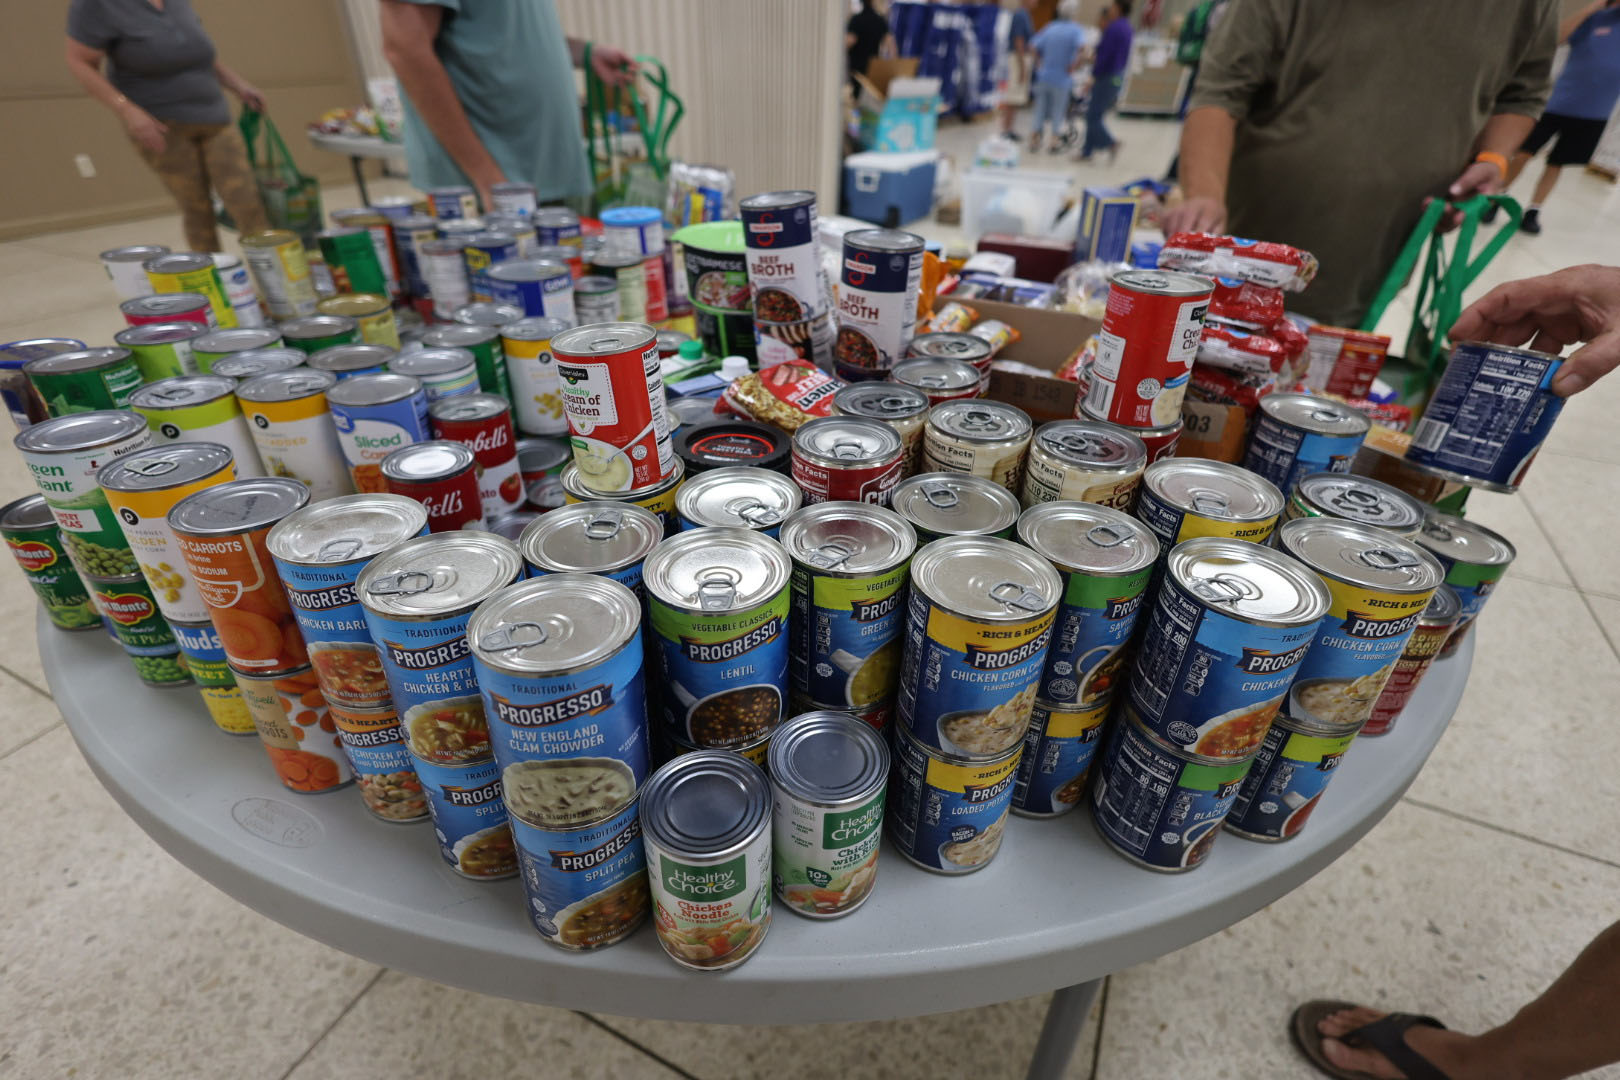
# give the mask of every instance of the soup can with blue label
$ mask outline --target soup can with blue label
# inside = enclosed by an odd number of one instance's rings
[[[484,273],[491,302],[517,307],[525,317],[546,317],[558,319],[572,327],[576,321],[573,293],[573,278],[569,266],[564,262],[542,259],[515,259],[490,266]]]
[[[1438,560],[1445,571],[1445,583],[1457,596],[1461,609],[1456,627],[1440,653],[1442,658],[1452,655],[1465,639],[1486,603],[1516,556],[1516,549],[1508,540],[1491,530],[1462,518],[1430,510],[1415,540]]]
[[[397,713],[390,707],[375,709],[353,709],[331,704],[328,713],[337,730],[337,736],[354,772],[356,787],[367,810],[381,820],[392,823],[413,823],[429,818],[428,799],[405,744]]]
[[[1349,405],[1327,398],[1299,393],[1272,393],[1260,399],[1259,410],[1242,467],[1273,483],[1283,493],[1291,492],[1301,477],[1320,472],[1348,473],[1354,457],[1371,426],[1366,416]]]
[[[499,766],[491,760],[456,767],[413,757],[413,765],[425,792],[441,855],[457,874],[476,880],[492,880],[514,876],[518,869],[517,854],[503,799]]]
[[[1274,843],[1293,838],[1302,829],[1319,802],[1357,732],[1323,733],[1293,723],[1288,717],[1278,717],[1257,754],[1225,822],[1225,830],[1248,839]]]
[[[1515,491],[1562,409],[1565,400],[1551,392],[1551,381],[1563,363],[1559,357],[1522,348],[1474,342],[1455,344],[1448,362],[1413,433],[1406,460],[1426,470],[1468,485],[1506,493]]]
[[[984,868],[999,850],[1012,803],[1022,742],[993,757],[974,760],[946,754],[920,741],[902,726],[895,725],[892,738],[892,759],[887,816],[890,838],[902,855],[925,869],[942,874],[965,874]]]
[[[603,500],[570,504],[543,514],[527,526],[517,542],[531,578],[552,574],[569,573],[593,574],[611,578],[631,589],[639,597],[643,592],[643,562],[663,538],[663,525],[656,514],[637,505]]]
[[[536,825],[523,811],[523,802],[513,803],[511,777],[506,780],[508,807],[530,922],[547,942],[564,949],[581,951],[604,947],[624,940],[644,922],[651,906],[638,803],[631,788],[610,811],[594,820],[570,824]],[[591,781],[577,776],[558,777],[545,785],[560,790],[582,786],[589,792]],[[548,772],[569,763],[530,762]],[[604,805],[603,800],[594,800],[590,806]]]
[[[757,530],[773,538],[779,537],[783,522],[800,510],[802,499],[801,489],[786,476],[772,470],[749,466],[731,466],[709,469],[687,480],[676,492],[676,512],[681,530],[705,527],[725,527]]]
[[[1072,708],[1036,700],[1016,777],[1013,812],[1025,817],[1051,817],[1067,813],[1080,803],[1111,707],[1106,704],[1083,709]]]

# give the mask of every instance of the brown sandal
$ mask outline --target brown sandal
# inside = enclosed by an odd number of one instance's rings
[[[1422,1025],[1445,1029],[1445,1025],[1433,1017],[1400,1013],[1390,1013],[1377,1020],[1346,1033],[1339,1040],[1353,1047],[1376,1050],[1411,1080],[1450,1080],[1447,1075],[1410,1047],[1404,1040],[1404,1033],[1413,1026]],[[1335,1012],[1356,1007],[1358,1003],[1318,999],[1301,1005],[1293,1012],[1289,1027],[1292,1040],[1302,1053],[1319,1071],[1337,1080],[1376,1080],[1370,1074],[1357,1070],[1342,1069],[1329,1061],[1322,1049],[1323,1036],[1318,1029],[1319,1022]]]

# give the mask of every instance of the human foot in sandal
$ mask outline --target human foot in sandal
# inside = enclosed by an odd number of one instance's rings
[[[1477,1038],[1448,1030],[1431,1017],[1383,1012],[1341,1001],[1313,1001],[1297,1009],[1289,1026],[1296,1045],[1321,1072],[1338,1080],[1463,1080],[1492,1074],[1480,1071],[1476,1056],[1469,1052]]]

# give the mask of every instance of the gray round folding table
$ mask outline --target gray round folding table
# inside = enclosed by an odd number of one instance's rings
[[[1055,990],[1028,1076],[1058,1078],[1070,1057],[1100,980],[1109,973],[1159,957],[1233,924],[1305,882],[1362,837],[1399,799],[1440,737],[1462,694],[1472,658],[1472,642],[1432,668],[1392,734],[1356,741],[1306,830],[1286,844],[1265,845],[1226,835],[1199,869],[1181,876],[1159,875],[1124,861],[1099,840],[1085,807],[1056,820],[1012,820],[996,859],[982,871],[954,879],[928,874],[887,849],[875,892],[863,908],[843,920],[814,921],[779,906],[758,954],[728,973],[693,973],[665,958],[650,927],[599,953],[569,953],[544,943],[528,923],[518,882],[477,883],[457,876],[439,858],[428,825],[387,825],[366,813],[352,789],[305,797],[281,787],[256,738],[227,736],[214,728],[195,690],[144,688],[118,646],[103,634],[58,632],[40,617],[38,635],[47,678],[69,728],[97,777],[138,824],[174,857],[242,903],[304,934],[375,963],[469,990],[554,1006],[668,1020],[764,1024],[877,1020],[975,1007]]]

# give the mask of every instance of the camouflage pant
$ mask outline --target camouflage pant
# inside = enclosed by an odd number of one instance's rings
[[[243,234],[265,230],[269,225],[240,135],[234,125],[185,124],[169,122],[164,149],[155,153],[138,147],[141,154],[179,203],[189,249],[211,253],[221,249],[210,192],[216,190]]]

